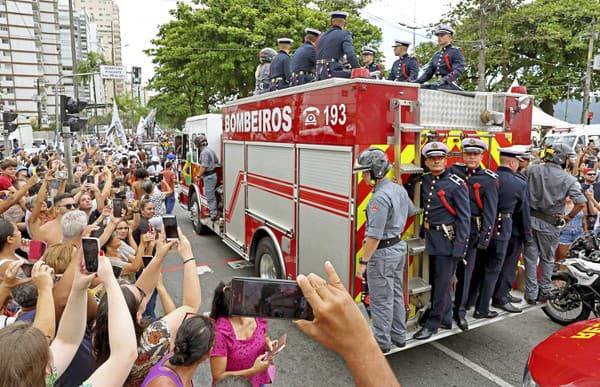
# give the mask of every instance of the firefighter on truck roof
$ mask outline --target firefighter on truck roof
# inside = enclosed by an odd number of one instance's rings
[[[407,248],[406,242],[402,241],[401,236],[407,221],[407,217],[415,213],[416,209],[403,186],[394,183],[385,177],[392,166],[384,152],[377,148],[370,148],[359,154],[356,171],[362,171],[364,182],[373,187],[372,196],[367,205],[366,214],[367,219],[363,252],[357,271],[357,277],[362,278],[366,271],[369,282],[370,308],[373,321],[373,332],[380,349],[385,353],[390,351],[392,343],[400,348],[405,347],[406,337],[406,325],[405,306],[403,294],[403,279]]]
[[[419,65],[416,58],[408,55],[408,47],[410,46],[410,42],[400,40],[396,40],[393,46],[395,55],[399,58],[393,63],[392,68],[387,79],[390,80],[400,82],[415,82],[418,77],[419,71]]]
[[[350,78],[350,71],[344,69],[344,56],[345,54],[352,69],[361,67],[354,51],[351,34],[344,30],[348,16],[347,12],[336,11],[330,13],[331,19],[331,28],[321,34],[317,43],[317,79],[320,80],[336,77],[341,78]]]
[[[431,83],[423,85],[424,88],[440,89],[461,90],[461,88],[457,85],[457,81],[461,76],[464,70],[465,60],[461,48],[453,47],[451,43],[454,33],[454,29],[448,25],[440,25],[435,31],[441,50],[437,51],[433,56],[429,66],[416,82],[422,84],[434,77],[435,81]]]
[[[310,28],[305,29],[304,43],[296,50],[291,63],[292,70],[291,77],[291,86],[297,86],[312,82],[315,80],[316,60],[316,51],[315,44],[321,32],[318,30]]]

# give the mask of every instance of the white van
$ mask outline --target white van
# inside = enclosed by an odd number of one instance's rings
[[[542,140],[540,146],[542,149],[548,145],[554,143],[562,143],[567,145],[575,151],[578,145],[584,147],[588,145],[589,141],[593,141],[596,147],[600,147],[600,125],[578,125],[570,129],[556,129],[548,131]]]

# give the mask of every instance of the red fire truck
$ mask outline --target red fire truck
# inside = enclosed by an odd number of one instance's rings
[[[330,259],[352,295],[359,295],[362,284],[354,276],[356,265],[362,254],[362,243],[365,227],[365,207],[370,197],[370,189],[353,170],[354,161],[360,152],[369,147],[380,147],[395,164],[389,175],[405,182],[412,176],[422,173],[420,150],[422,144],[433,139],[445,141],[456,158],[460,156],[460,142],[465,136],[481,138],[489,142],[491,151],[484,156],[486,167],[494,169],[498,166],[498,147],[530,143],[532,97],[519,89],[509,93],[473,93],[422,89],[416,84],[356,78],[352,79],[330,79],[266,94],[240,99],[227,104],[222,109],[222,136],[220,158],[218,193],[221,218],[215,221],[209,219],[200,179],[191,167],[192,184],[183,187],[179,198],[184,207],[190,209],[197,231],[210,228],[241,256],[255,264],[257,276],[294,279],[297,274],[312,272],[323,275],[323,262]],[[409,258],[406,273],[409,326],[414,325],[429,301],[428,269],[423,241],[418,238],[418,221],[410,219],[404,235],[409,247]],[[414,199],[419,207],[419,190],[417,186]]]

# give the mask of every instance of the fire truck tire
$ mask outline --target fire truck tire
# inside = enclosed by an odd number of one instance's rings
[[[268,279],[282,279],[283,268],[281,266],[275,247],[271,238],[269,237],[262,237],[257,245],[255,256],[255,265],[257,277]]]
[[[190,206],[189,208],[191,221],[195,232],[199,235],[203,235],[209,232],[208,228],[202,224],[201,219],[201,209],[199,200],[196,194],[192,193],[190,197]]]

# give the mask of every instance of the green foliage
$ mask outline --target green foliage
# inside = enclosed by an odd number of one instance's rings
[[[517,79],[519,83],[525,85],[547,112],[552,113],[552,104],[567,98],[580,98],[583,90],[583,79],[586,70],[587,52],[592,17],[600,17],[600,5],[595,0],[536,0],[532,1],[514,0],[462,0],[442,19],[455,25],[457,33],[454,42],[463,49],[466,61],[466,70],[461,80],[464,88],[474,90],[477,83],[477,68],[479,44],[479,10],[482,3],[485,11],[486,81],[488,90],[493,91],[508,89],[513,80]],[[594,80],[592,90],[600,86],[600,81]]]
[[[258,52],[265,47],[276,47],[277,38],[286,36],[294,39],[294,48],[302,44],[304,28],[308,27],[326,30],[329,25],[329,17],[326,11],[342,9],[351,13],[347,28],[353,33],[355,49],[358,53],[362,45],[370,44],[376,46],[381,40],[381,31],[358,16],[358,11],[371,0],[348,1],[324,0],[315,2],[307,0],[281,0],[274,2],[267,0],[239,0],[235,2],[222,0],[204,0],[196,2],[196,7],[177,2],[177,8],[171,11],[174,19],[160,27],[158,35],[152,42],[154,47],[146,51],[153,59],[155,74],[148,86],[161,94],[151,99],[149,105],[157,108],[159,121],[173,123],[181,127],[186,117],[218,110],[219,106],[231,99],[250,96],[255,86],[254,74],[258,63]]]

